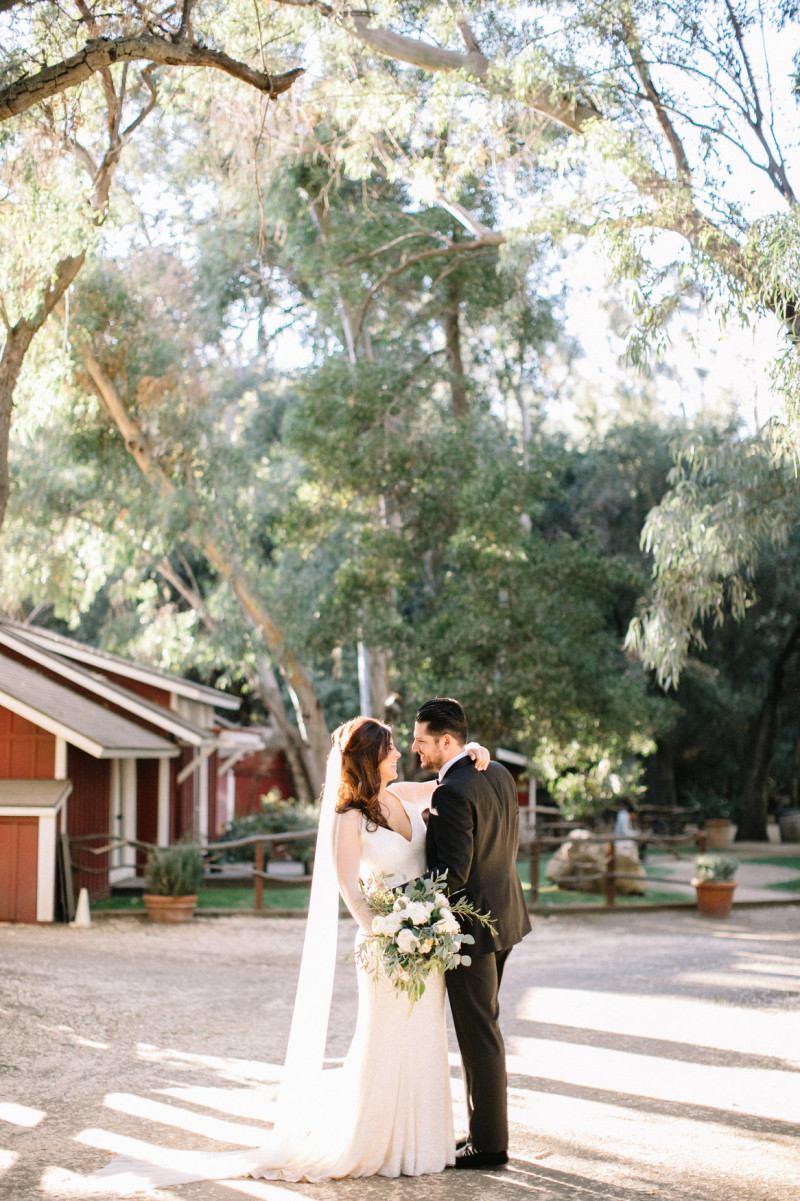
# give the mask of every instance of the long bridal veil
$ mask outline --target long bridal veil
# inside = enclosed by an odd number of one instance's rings
[[[250,1175],[277,1175],[296,1180],[302,1178],[304,1165],[314,1158],[313,1141],[316,1110],[311,1101],[323,1093],[323,1067],[337,952],[339,897],[335,858],[338,824],[335,810],[341,781],[342,759],[340,746],[334,744],[328,757],[303,950],[285,1062],[277,1099],[275,1124],[260,1148],[229,1152],[196,1152],[154,1147],[152,1160],[117,1158],[87,1180],[87,1191],[120,1197],[151,1188],[200,1180],[229,1179]]]

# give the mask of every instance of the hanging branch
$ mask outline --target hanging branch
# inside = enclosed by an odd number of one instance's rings
[[[77,86],[93,75],[117,63],[145,60],[156,66],[162,65],[216,69],[244,82],[273,98],[288,90],[306,70],[300,67],[275,75],[257,70],[221,52],[210,49],[199,42],[173,41],[148,34],[115,38],[93,38],[74,56],[0,89],[0,122],[20,115],[50,97]]]

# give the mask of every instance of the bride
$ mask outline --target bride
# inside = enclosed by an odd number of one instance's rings
[[[322,1071],[336,957],[339,893],[358,925],[356,944],[370,931],[372,916],[360,890],[359,880],[380,879],[393,888],[425,873],[425,811],[437,784],[397,782],[396,765],[401,753],[393,746],[391,728],[374,719],[360,715],[335,730],[327,767],[302,961],[274,1128],[266,1137],[264,1145],[254,1150],[216,1153],[162,1151],[160,1163],[116,1159],[88,1180],[110,1195],[127,1195],[143,1189],[207,1179],[259,1178],[314,1182],[340,1177],[419,1175],[441,1171],[456,1160],[445,1024],[445,988],[442,974],[430,975],[425,992],[409,1013],[408,997],[358,966],[358,1013],[355,1034],[342,1068]],[[469,743],[467,749],[479,768],[486,768],[490,757],[485,749]]]

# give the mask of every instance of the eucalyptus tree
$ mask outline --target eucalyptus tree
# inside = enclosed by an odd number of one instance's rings
[[[681,443],[669,490],[647,517],[642,534],[643,546],[653,557],[652,584],[628,632],[628,644],[666,687],[675,687],[699,654],[702,661],[713,630],[730,617],[744,626],[755,621],[765,628],[772,609],[761,600],[761,572],[768,580],[779,564],[793,564],[800,515],[794,439],[787,439],[785,427],[777,423],[754,436],[743,437],[737,427],[686,434]],[[780,611],[770,618],[770,642],[762,646],[764,679],[751,687],[751,695],[760,698],[751,722],[748,759],[743,783],[741,837],[766,838],[768,776],[780,729],[780,711],[789,699],[800,646],[800,627],[784,597]],[[787,591],[795,596],[793,583]]]
[[[293,18],[297,41],[313,39],[320,68],[310,98],[315,109],[335,113],[343,131],[340,158],[351,175],[381,164],[427,199],[454,205],[466,224],[471,214],[458,204],[457,191],[466,172],[494,175],[514,199],[500,235],[505,238],[521,220],[544,233],[552,233],[558,212],[561,230],[606,233],[615,245],[618,267],[638,279],[642,328],[655,330],[690,281],[719,292],[745,311],[770,311],[795,335],[796,186],[790,172],[798,138],[792,116],[794,75],[780,56],[798,26],[795,6],[778,0],[690,0],[678,5],[661,0],[613,0],[534,4],[381,0],[366,11],[316,0],[277,0],[275,7]],[[681,239],[666,268],[647,257],[648,239],[662,229]],[[549,189],[536,168],[559,165],[558,188]],[[749,194],[761,178],[773,194],[752,207]],[[594,167],[602,159],[609,165],[599,176]],[[439,146],[445,129],[448,148]]]
[[[212,69],[241,81],[273,100],[303,74],[300,68],[269,74],[262,45],[259,68],[205,44],[201,30],[206,15],[216,32],[223,30],[218,7],[204,15],[191,0],[183,5],[125,4],[109,7],[80,0],[71,5],[27,0],[0,8],[0,122],[5,122],[0,140],[0,180],[4,193],[0,210],[0,319],[5,330],[0,360],[0,526],[4,518],[8,497],[8,443],[14,392],[33,338],[64,300],[97,239],[98,228],[108,216],[109,191],[123,151],[159,102],[159,68],[184,66]],[[130,64],[143,64],[133,75]]]

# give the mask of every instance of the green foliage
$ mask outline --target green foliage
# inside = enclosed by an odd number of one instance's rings
[[[148,853],[145,873],[146,889],[149,894],[161,896],[179,897],[197,894],[205,878],[205,859],[202,849],[197,845],[190,843],[178,843],[165,848],[157,848]]]
[[[294,831],[311,829],[317,826],[319,821],[319,806],[301,804],[292,799],[284,800],[275,789],[262,799],[257,812],[233,819],[220,839],[223,843],[261,834],[285,833],[289,835]],[[264,857],[266,862],[275,857],[277,848],[286,848],[289,857],[301,861],[308,867],[313,861],[316,841],[314,837],[297,839],[287,838],[286,843],[268,842],[264,844]],[[254,862],[255,848],[251,846],[232,848],[224,854],[231,861]]]
[[[689,785],[683,789],[682,799],[687,806],[699,808],[703,817],[711,819],[733,819],[738,806],[737,800],[714,791],[705,789],[697,785]]]
[[[653,586],[644,611],[633,620],[626,641],[647,667],[655,670],[663,687],[676,686],[693,645],[702,649],[706,644],[706,623],[720,625],[727,610],[740,621],[754,601],[753,572],[762,554],[772,548],[784,548],[799,515],[794,457],[782,437],[782,427],[775,424],[752,438],[741,437],[736,429],[691,433],[679,449],[669,491],[648,516],[642,535],[642,548],[653,557]]]
[[[738,860],[728,857],[716,855],[698,855],[695,860],[695,876],[698,881],[718,881],[723,882],[732,880],[738,869]]]

